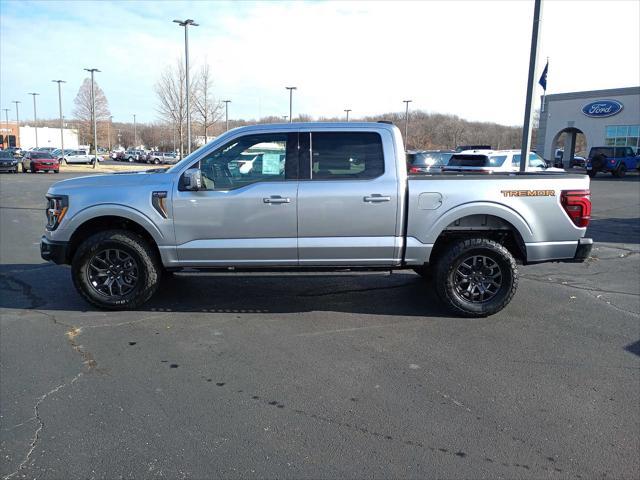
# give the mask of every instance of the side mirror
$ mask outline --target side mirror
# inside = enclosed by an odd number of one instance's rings
[[[186,170],[183,176],[184,178],[184,187],[186,190],[197,191],[202,189],[202,178],[201,169],[196,168]]]

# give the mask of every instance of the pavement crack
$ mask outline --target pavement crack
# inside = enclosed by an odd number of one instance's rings
[[[34,417],[38,422],[38,426],[35,432],[27,452],[23,460],[15,471],[3,477],[3,480],[8,480],[16,475],[25,468],[31,457],[39,441],[41,431],[45,428],[45,423],[40,414],[39,409],[42,403],[50,396],[58,392],[64,388],[73,384],[84,374],[84,372],[80,372],[69,381],[61,384],[51,390],[38,398],[34,406]]]

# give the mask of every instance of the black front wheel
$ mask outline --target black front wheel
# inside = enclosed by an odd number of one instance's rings
[[[153,248],[142,238],[128,231],[120,230],[109,230],[94,234],[82,243],[73,257],[72,266],[72,279],[77,290],[88,302],[102,309],[117,310],[134,309],[148,301],[158,288],[162,267]]]
[[[484,317],[497,313],[509,304],[517,289],[518,279],[517,265],[512,255],[505,247],[494,241],[486,238],[472,238],[452,243],[443,251],[435,266],[436,289],[440,298],[451,310],[460,315],[468,317]]]

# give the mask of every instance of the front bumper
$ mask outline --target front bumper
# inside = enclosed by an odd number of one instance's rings
[[[68,256],[69,246],[69,242],[52,241],[43,236],[40,243],[40,249],[41,257],[46,261],[52,261],[57,264],[68,264],[69,260]]]
[[[54,171],[59,170],[59,164],[39,164],[33,163],[31,169],[36,172],[39,171]]]

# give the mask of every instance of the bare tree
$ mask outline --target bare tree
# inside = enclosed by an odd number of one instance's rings
[[[93,138],[92,131],[92,124],[93,104],[91,94],[91,82],[90,78],[85,78],[74,100],[74,109],[73,113],[79,123],[79,133],[81,138],[91,139],[90,144]],[[96,118],[97,122],[101,123],[109,120],[110,113],[108,101],[103,91],[96,82],[94,82],[95,100]],[[106,136],[106,124],[103,124],[104,127],[97,132]]]
[[[186,127],[186,108],[185,75],[184,62],[179,59],[173,67],[167,67],[162,73],[160,78],[155,86],[155,91],[159,102],[157,110],[162,119],[178,131],[178,142],[181,159],[184,151],[184,134]]]
[[[208,64],[204,64],[199,71],[194,90],[192,94],[193,98],[193,104],[195,108],[198,119],[201,124],[203,130],[205,145],[208,140],[208,129],[214,125],[222,116],[222,102],[216,100],[213,94],[213,80],[210,72],[210,68]]]

